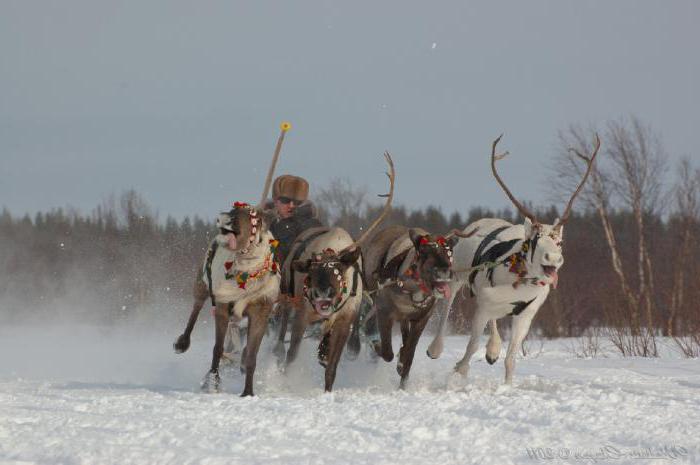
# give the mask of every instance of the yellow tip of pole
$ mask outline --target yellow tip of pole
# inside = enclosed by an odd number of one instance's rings
[[[286,132],[291,129],[291,123],[286,121],[285,121],[281,123],[280,128],[283,132]]]

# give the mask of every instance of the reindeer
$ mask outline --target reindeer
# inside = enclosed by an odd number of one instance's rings
[[[395,321],[400,322],[402,341],[396,370],[401,377],[400,388],[404,388],[408,378],[417,343],[438,301],[451,298],[449,283],[451,279],[452,249],[457,241],[457,236],[468,237],[473,233],[463,234],[455,230],[446,237],[432,235],[422,229],[399,226],[391,226],[377,233],[363,253],[365,261],[364,272],[369,292],[374,293],[374,306],[371,312],[375,312],[379,331],[380,341],[374,341],[374,351],[387,362],[392,362],[394,355],[392,345],[392,328]]]
[[[357,241],[353,241],[349,233],[341,228],[312,228],[301,234],[295,241],[283,268],[283,278],[290,281],[289,289],[295,290],[292,299],[295,309],[290,346],[286,354],[286,366],[293,364],[306,328],[311,323],[322,321],[321,340],[317,351],[319,363],[325,367],[325,391],[331,392],[335,380],[337,367],[345,344],[356,320],[363,292],[361,250],[362,245],[371,232],[381,223],[391,210],[395,177],[393,162],[387,151],[385,157],[390,169],[389,174],[390,188],[383,211]],[[276,353],[284,353],[284,339],[286,331],[286,322],[281,323]]]
[[[203,265],[198,272],[194,288],[195,301],[184,333],[178,337],[173,346],[176,353],[184,353],[189,347],[191,333],[204,302],[210,297],[215,309],[215,341],[211,366],[202,383],[203,391],[218,392],[220,387],[219,365],[224,349],[224,342],[230,318],[240,321],[244,316],[248,316],[247,345],[242,351],[241,369],[246,375],[243,396],[253,396],[253,376],[255,371],[257,355],[273,304],[278,296],[280,281],[274,255],[277,243],[268,229],[270,219],[259,209],[244,203],[236,202],[231,210],[220,214],[217,220],[219,232],[207,252]]]
[[[515,225],[500,219],[481,219],[469,225],[465,230],[477,228],[479,233],[458,243],[454,250],[454,266],[455,280],[449,285],[451,297],[446,299],[446,307],[441,316],[438,333],[426,352],[430,358],[437,358],[441,355],[449,308],[458,290],[464,286],[468,287],[471,297],[476,296],[476,310],[471,323],[471,334],[464,357],[456,364],[455,371],[463,376],[467,375],[470,360],[478,347],[480,337],[488,322],[491,333],[486,349],[486,360],[491,364],[495,363],[500,354],[501,342],[496,320],[509,315],[513,316],[511,338],[505,360],[505,384],[512,384],[515,356],[528,332],[532,319],[549,294],[551,287],[556,288],[558,281],[558,271],[564,262],[562,251],[563,227],[569,217],[574,200],[581,190],[591,171],[600,146],[600,140],[597,135],[594,151],[590,157],[575,153],[587,163],[587,169],[578,187],[571,197],[561,218],[556,220],[553,225],[541,224],[529,210],[515,198],[496,171],[496,161],[505,157],[509,152],[496,155],[496,147],[502,136],[492,143],[491,164],[492,172],[498,183],[519,212],[525,217],[524,224]]]

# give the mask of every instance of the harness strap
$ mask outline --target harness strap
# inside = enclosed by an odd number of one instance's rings
[[[359,266],[358,268],[357,264],[353,264],[354,273],[353,274],[353,278],[352,290],[350,294],[350,296],[356,296],[357,294],[358,280],[360,273]]]
[[[210,295],[212,306],[216,306],[215,298],[213,293],[212,274],[212,263],[219,244],[215,239],[211,244],[207,258],[205,268],[206,277],[208,282],[208,287]]]

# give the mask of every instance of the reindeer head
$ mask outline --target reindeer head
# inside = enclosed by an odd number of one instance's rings
[[[314,254],[311,259],[293,261],[292,266],[295,271],[307,274],[304,284],[304,294],[320,316],[327,317],[331,315],[349,291],[348,276],[346,272],[355,264],[360,256],[360,249],[356,247],[351,247],[339,252],[329,248],[318,254]]]
[[[525,256],[528,277],[537,278],[538,282],[551,285],[556,288],[558,283],[558,271],[564,262],[562,251],[563,233],[563,225],[558,225],[558,220],[552,225],[534,223],[527,217],[523,224],[525,236],[525,241],[522,250]]]
[[[447,238],[440,236],[422,235],[414,229],[409,229],[408,233],[415,250],[415,256],[413,272],[416,279],[423,283],[429,291],[437,290],[445,295],[447,291],[447,285],[452,278],[452,250],[458,240],[455,236],[451,236]]]
[[[262,211],[242,202],[235,202],[232,209],[228,212],[224,212],[220,213],[217,219],[217,226],[219,229],[219,233],[216,238],[217,242],[233,251],[242,252],[244,253],[253,245],[260,242],[262,233],[266,230],[268,221],[265,218]]]
[[[492,144],[491,165],[493,173],[497,181],[516,208],[525,218],[524,225],[524,241],[522,251],[524,255],[527,276],[533,278],[542,283],[549,284],[556,288],[558,281],[558,271],[564,262],[562,251],[563,233],[563,227],[569,216],[574,200],[581,190],[593,167],[593,163],[600,147],[600,140],[597,134],[594,152],[588,157],[576,152],[576,155],[587,163],[587,169],[578,187],[571,197],[561,218],[556,220],[553,225],[541,224],[536,218],[533,213],[517,200],[497,173],[495,162],[507,156],[508,152],[501,154],[496,154],[496,147],[502,136],[501,134]]]

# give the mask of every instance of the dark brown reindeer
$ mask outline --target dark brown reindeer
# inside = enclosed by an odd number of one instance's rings
[[[456,236],[467,237],[474,233],[464,234],[454,231],[446,237],[432,235],[422,229],[399,226],[391,226],[376,234],[368,247],[363,250],[365,276],[368,290],[375,293],[374,303],[381,342],[375,342],[375,351],[387,362],[392,361],[394,356],[392,345],[392,328],[395,321],[400,322],[402,340],[397,367],[397,371],[401,378],[400,387],[404,388],[409,375],[417,343],[429,319],[438,300],[450,298],[448,282],[452,279],[451,267],[452,263],[452,248],[458,240]]]
[[[384,154],[389,167],[390,190],[386,197],[385,205],[381,214],[356,242],[343,228],[313,228],[302,233],[295,241],[283,268],[283,279],[289,280],[288,289],[293,289],[293,295],[286,297],[293,302],[294,316],[290,346],[286,354],[285,364],[289,366],[295,359],[306,328],[311,323],[323,321],[321,339],[318,349],[318,360],[325,368],[325,391],[331,391],[335,380],[337,367],[348,337],[356,320],[363,292],[363,284],[361,274],[361,248],[369,235],[390,212],[394,188],[395,174],[392,160],[388,152]],[[284,341],[286,326],[284,318],[280,328],[279,341]]]
[[[274,260],[274,252],[277,244],[268,228],[269,221],[261,210],[237,201],[231,211],[220,214],[217,223],[219,233],[209,248],[202,267],[198,272],[194,287],[194,304],[184,333],[178,337],[174,344],[175,353],[184,353],[189,347],[191,333],[204,302],[210,297],[215,307],[215,341],[211,366],[202,384],[202,390],[216,392],[220,387],[219,364],[223,354],[224,340],[230,317],[238,320],[248,316],[247,344],[242,353],[241,369],[246,375],[243,396],[253,395],[253,379],[259,347],[267,325],[268,317],[279,292],[279,278]]]

